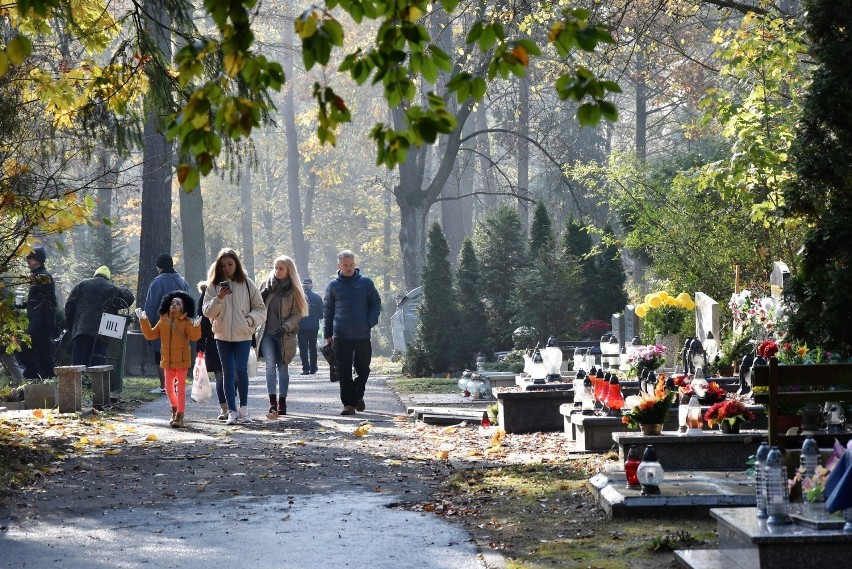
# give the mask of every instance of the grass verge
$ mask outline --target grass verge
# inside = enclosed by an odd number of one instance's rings
[[[535,569],[554,566],[606,569],[647,569],[673,566],[673,550],[677,548],[705,547],[716,542],[715,523],[709,519],[630,520],[610,519],[594,504],[585,484],[591,473],[579,463],[523,465],[458,471],[444,486],[444,500],[453,504],[454,511],[464,513],[460,517],[463,524],[479,543],[502,554],[509,569]]]
[[[415,378],[393,377],[388,380],[391,388],[398,393],[405,394],[417,393],[432,394],[450,394],[459,393],[458,379],[448,378]]]

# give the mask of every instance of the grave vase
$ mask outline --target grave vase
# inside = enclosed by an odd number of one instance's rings
[[[740,428],[742,421],[738,420],[732,423],[726,420],[722,420],[719,425],[721,432],[727,434],[736,434],[740,433]]]
[[[663,427],[663,424],[658,424],[644,423],[640,424],[640,428],[643,435],[648,436],[654,436],[661,435]]]

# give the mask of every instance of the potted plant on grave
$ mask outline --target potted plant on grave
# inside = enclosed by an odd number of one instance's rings
[[[632,377],[641,377],[643,370],[653,371],[662,367],[666,362],[666,347],[659,344],[638,347],[628,358],[628,363],[631,367],[630,371],[628,375]]]
[[[682,346],[684,337],[692,336],[695,326],[695,303],[688,293],[682,292],[676,296],[671,296],[665,289],[657,292],[646,295],[643,302],[638,305],[635,310],[636,316],[643,320],[641,336],[646,343],[664,344],[675,355]]]
[[[754,413],[747,409],[745,405],[740,400],[729,400],[716,403],[710,407],[703,417],[711,428],[719,424],[720,431],[724,433],[738,433],[742,424],[748,421],[753,421],[755,417]]]
[[[645,435],[660,434],[677,393],[666,388],[664,378],[660,378],[658,382],[653,396],[647,395],[640,396],[634,395],[626,398],[622,413],[622,422],[632,429],[640,428]]]

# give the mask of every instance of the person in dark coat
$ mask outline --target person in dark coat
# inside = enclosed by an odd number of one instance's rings
[[[144,306],[146,314],[157,314],[162,298],[168,293],[175,291],[189,292],[189,286],[185,279],[175,270],[172,256],[168,253],[162,253],[155,259],[155,265],[159,273],[151,282],[148,289]],[[161,387],[152,389],[151,393],[165,393],[165,371],[160,365],[161,359],[161,343],[159,338],[148,342],[153,350]]]
[[[107,361],[107,344],[105,339],[98,334],[103,313],[118,314],[120,310],[129,308],[134,303],[134,294],[126,288],[118,286],[111,281],[111,272],[107,266],[101,266],[95,272],[92,278],[82,280],[72,290],[65,304],[65,317],[71,333],[72,341],[72,365],[84,365],[88,366],[105,365]]]
[[[200,281],[197,286],[200,296],[198,303],[197,316],[201,316],[201,337],[196,343],[196,349],[198,353],[203,353],[208,373],[209,371],[214,373],[217,397],[220,405],[221,411],[217,419],[225,421],[228,416],[228,408],[224,390],[222,366],[214,336],[212,327],[212,323],[207,317],[203,315],[203,301],[207,286],[207,281]]]
[[[328,344],[334,348],[338,365],[338,372],[341,400],[344,406],[341,415],[351,415],[358,411],[365,411],[364,393],[369,374],[372,351],[371,340],[371,330],[378,322],[381,306],[381,298],[372,280],[361,274],[355,263],[354,252],[345,249],[338,254],[338,276],[328,283],[324,302],[324,335]],[[357,375],[354,379],[352,374],[353,364]]]
[[[317,293],[313,292],[313,280],[306,277],[302,282],[309,309],[309,315],[301,320],[298,333],[299,352],[302,365],[302,375],[316,374],[318,369],[317,358],[317,338],[320,322],[323,312],[323,300]]]
[[[25,258],[30,271],[30,286],[26,306],[26,311],[29,322],[27,332],[31,339],[31,345],[23,344],[19,356],[19,362],[24,371],[24,377],[30,379],[55,377],[53,356],[54,352],[53,339],[56,335],[56,315],[57,303],[54,279],[45,267],[47,253],[44,247],[36,246]]]

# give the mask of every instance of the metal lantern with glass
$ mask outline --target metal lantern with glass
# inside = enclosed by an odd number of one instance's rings
[[[576,373],[573,380],[574,404],[574,408],[577,409],[581,408],[583,403],[584,385],[584,381],[587,377],[586,371],[579,369]]]
[[[708,363],[707,359],[707,355],[700,340],[697,338],[692,338],[687,352],[686,363],[688,367],[684,370],[688,373],[692,375],[696,374],[698,369],[707,370]]]
[[[700,402],[697,396],[693,395],[690,399],[687,408],[687,415],[686,419],[687,429],[686,435],[699,435],[703,434],[703,421]]]
[[[558,343],[555,337],[551,335],[548,340],[542,356],[547,370],[546,382],[557,382],[561,380],[561,367],[563,356],[561,348],[559,348]]]
[[[534,384],[545,384],[548,373],[543,357],[539,349],[537,347],[533,354],[529,372]]]
[[[642,495],[652,495],[661,493],[659,485],[663,480],[664,476],[664,471],[658,459],[653,445],[647,445],[642,456],[642,460],[637,469],[637,477],[642,489],[641,491]]]
[[[787,482],[787,470],[779,447],[773,445],[767,456],[765,470],[765,477],[767,508],[767,523],[771,525],[780,525],[792,523],[789,513],[789,502]]]

